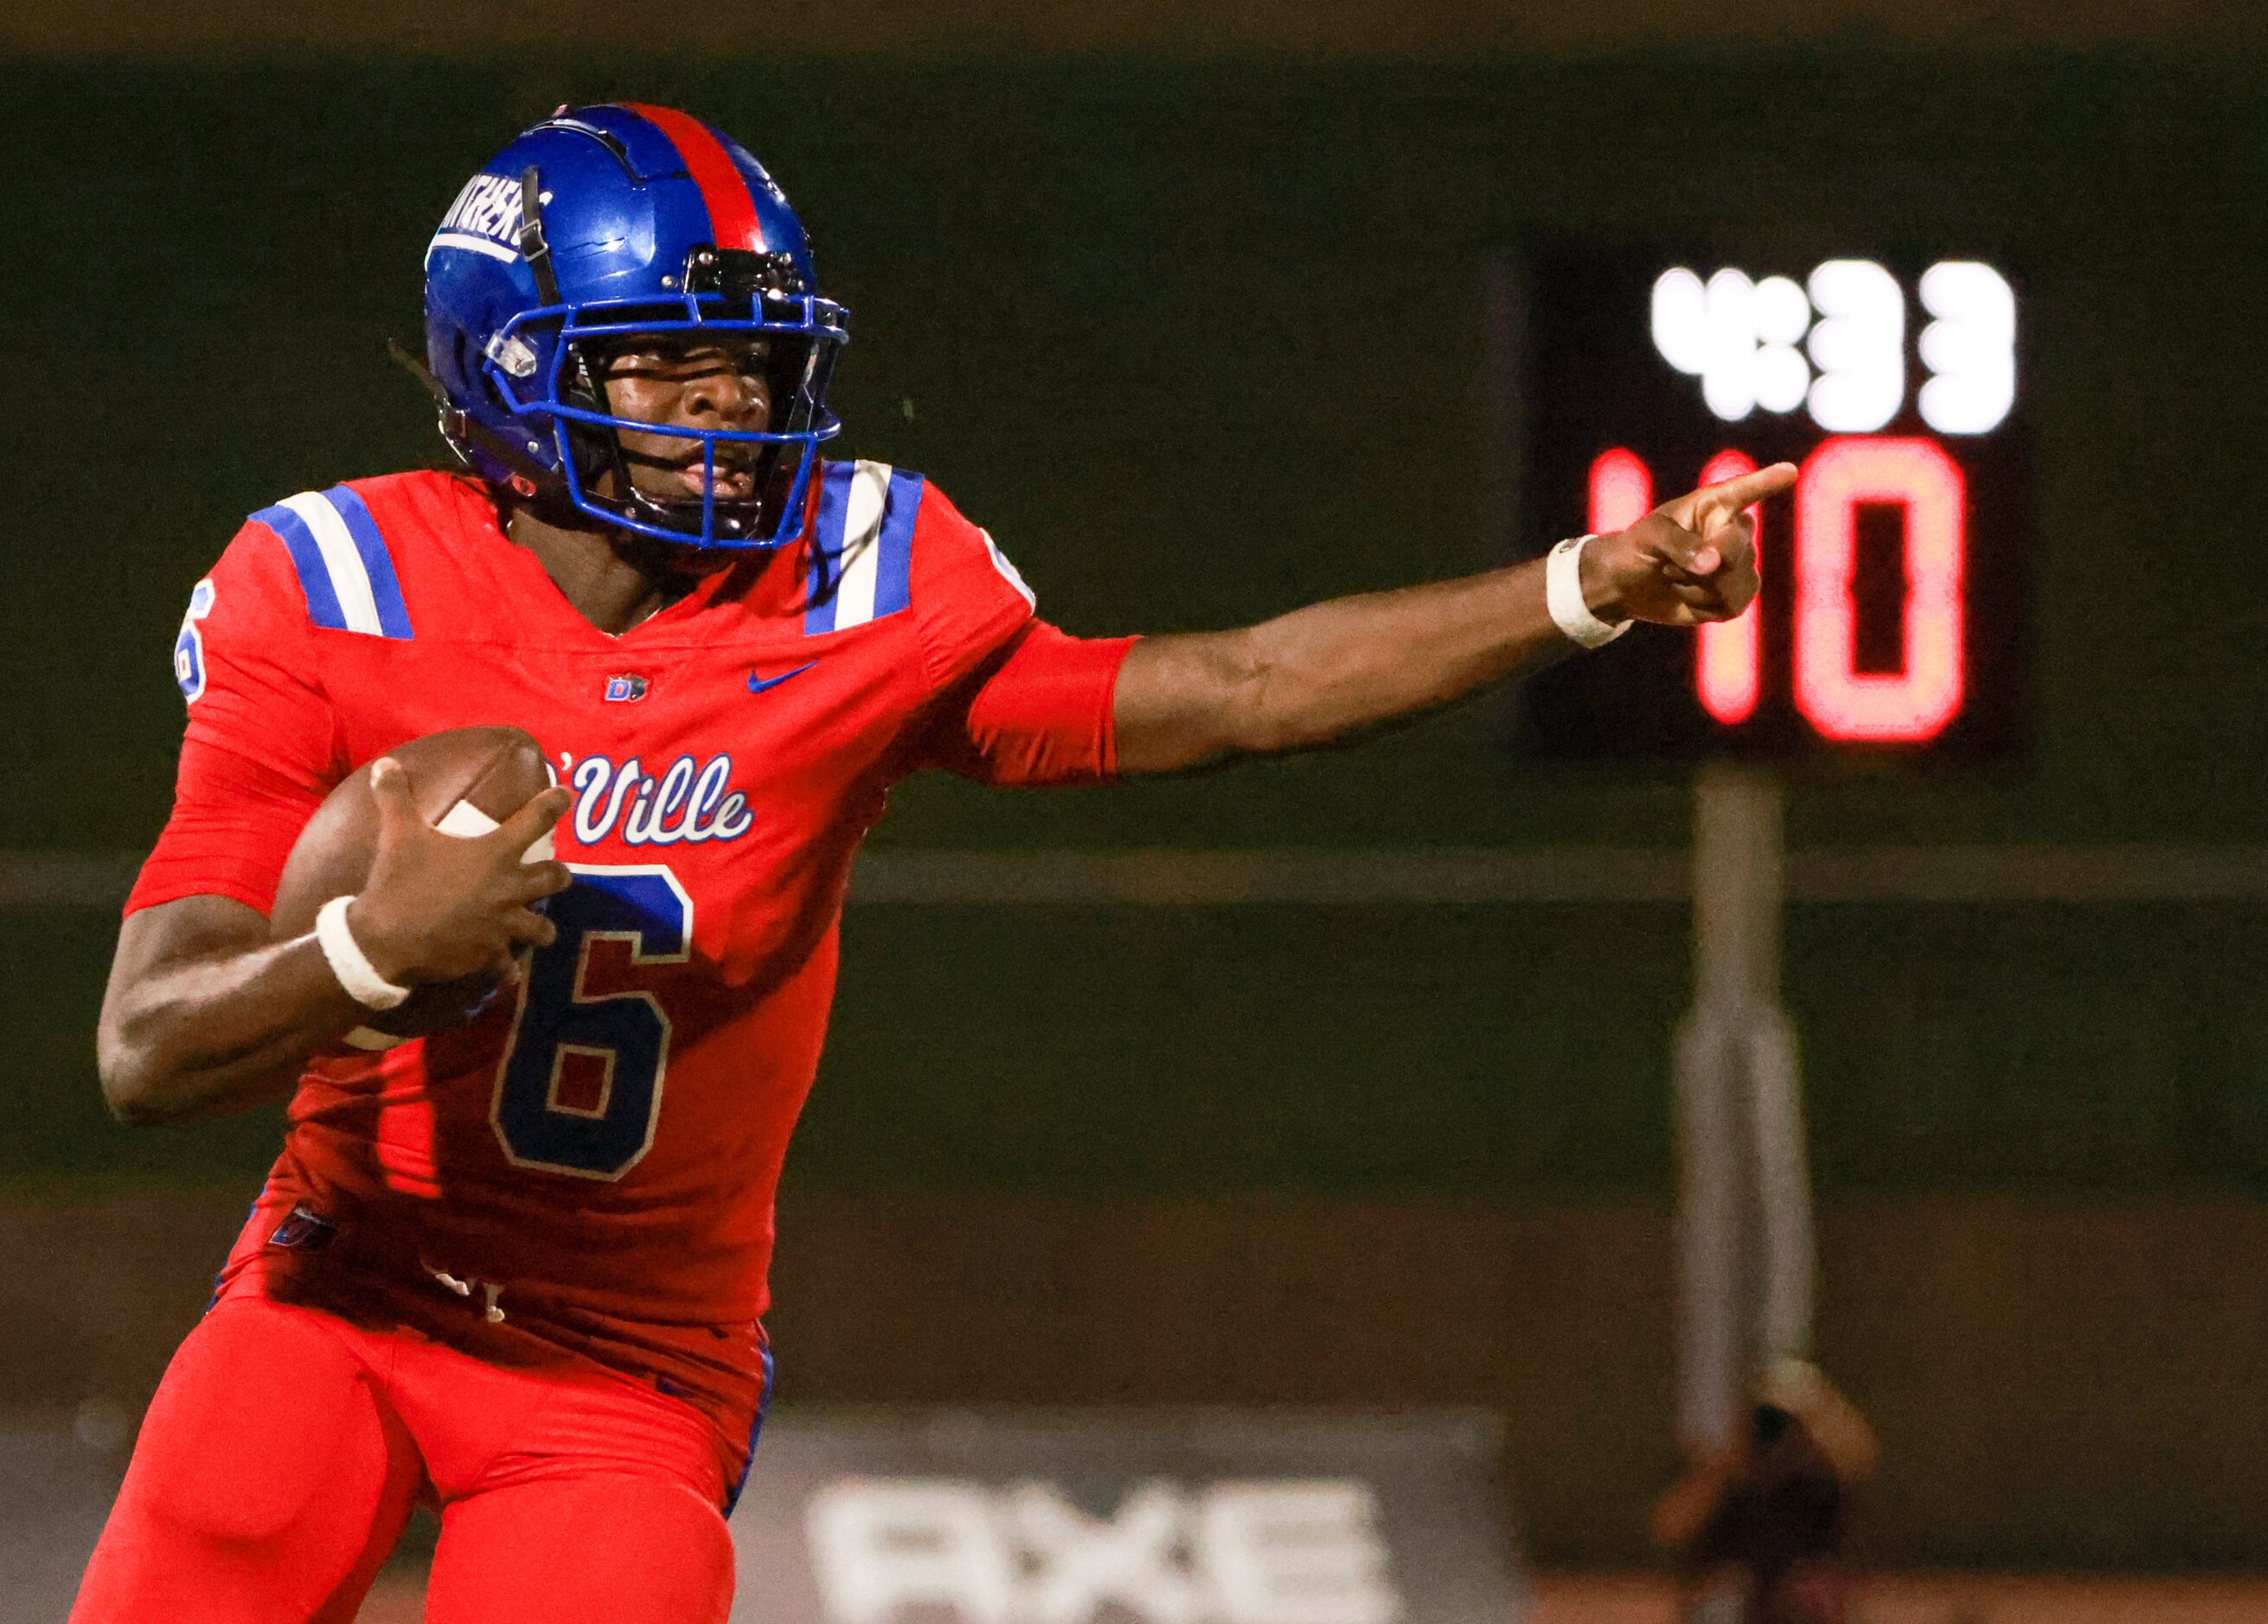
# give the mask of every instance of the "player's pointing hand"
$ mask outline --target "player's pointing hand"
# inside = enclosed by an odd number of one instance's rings
[[[1625,531],[1599,537],[1583,549],[1582,573],[1586,600],[1602,618],[1634,618],[1674,626],[1688,626],[1738,616],[1751,602],[1758,587],[1751,507],[1756,501],[1793,486],[1798,473],[1793,464],[1780,463],[1689,493],[1662,505]]]

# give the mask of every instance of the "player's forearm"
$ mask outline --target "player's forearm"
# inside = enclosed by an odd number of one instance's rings
[[[1538,562],[1447,582],[1327,601],[1236,632],[1150,638],[1135,646],[1120,677],[1116,711],[1119,768],[1128,774],[1176,770],[1234,756],[1316,748],[1444,706],[1499,681],[1568,646],[1546,607],[1543,564]]]
[[[346,996],[313,937],[285,943],[225,945],[158,958],[152,942],[134,940],[140,915],[129,921],[98,1031],[98,1054],[106,1102],[121,1120],[137,1123],[190,1121],[239,1113],[281,1096],[291,1089],[308,1057],[352,1028],[364,1013]],[[164,927],[152,923],[143,933],[153,936]]]

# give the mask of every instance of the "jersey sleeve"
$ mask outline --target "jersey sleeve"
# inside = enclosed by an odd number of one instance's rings
[[[1033,619],[1036,606],[1034,593],[986,533],[967,519],[934,484],[924,484],[911,540],[909,582],[929,691],[933,695],[952,690],[1000,650]]]
[[[925,490],[913,538],[910,584],[932,697],[921,729],[914,765],[945,768],[984,783],[1005,786],[1064,785],[1107,781],[1116,774],[1113,698],[1118,670],[1135,638],[1080,639],[1036,619],[1035,594],[987,533],[970,523],[932,486]]]
[[[171,816],[127,901],[127,913],[196,893],[226,896],[267,913],[291,848],[327,792],[345,773],[343,744],[334,708],[320,682],[306,604],[284,543],[256,520],[241,528],[210,575],[196,585],[174,647],[174,673],[189,709]]]
[[[924,765],[942,768],[985,784],[1007,787],[1049,787],[1109,782],[1117,773],[1113,708],[1117,672],[1136,638],[1081,639],[1034,619],[956,692],[943,696],[932,720]]]

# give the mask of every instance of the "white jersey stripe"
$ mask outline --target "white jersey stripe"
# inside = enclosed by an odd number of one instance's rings
[[[282,504],[303,519],[315,540],[348,629],[373,636],[384,635],[367,570],[341,515],[320,493],[304,492],[286,498]]]
[[[885,512],[891,471],[889,465],[859,459],[847,493],[840,583],[836,599],[836,628],[866,623],[873,619],[880,549],[876,544]]]

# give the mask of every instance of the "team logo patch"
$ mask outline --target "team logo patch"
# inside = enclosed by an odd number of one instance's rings
[[[1036,595],[1016,567],[998,547],[988,532],[980,532],[990,558],[996,570],[1027,603],[1027,606],[1036,611]]]
[[[336,1224],[304,1204],[298,1204],[270,1235],[269,1245],[280,1248],[316,1251],[328,1245],[337,1233]]]
[[[647,678],[637,675],[618,675],[607,679],[603,697],[606,702],[635,702],[645,697],[649,686]]]

